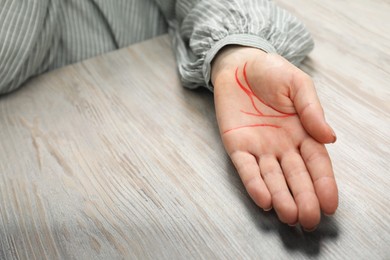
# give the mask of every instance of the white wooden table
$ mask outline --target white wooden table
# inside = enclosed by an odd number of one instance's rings
[[[390,4],[386,1],[326,1],[278,1],[306,22],[317,43],[316,49],[302,66],[314,79],[329,121],[338,133],[338,143],[328,146],[333,161],[340,192],[340,205],[335,217],[324,217],[317,231],[309,233],[281,224],[273,212],[265,213],[252,203],[221,144],[214,113],[212,94],[206,91],[191,91],[183,89],[178,81],[173,55],[170,49],[169,38],[165,36],[48,73],[32,80],[17,92],[0,97],[0,259],[122,259],[187,259],[298,259],[315,257],[321,259],[390,259],[390,36]]]

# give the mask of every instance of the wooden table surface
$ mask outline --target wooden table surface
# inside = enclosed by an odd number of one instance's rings
[[[206,91],[192,91],[181,88],[177,75],[168,35],[45,74],[32,80],[17,92],[0,97],[0,259],[122,259],[184,259],[298,259],[315,257],[321,259],[390,259],[390,50],[390,2],[377,0],[342,1],[332,0],[328,1],[278,0],[280,4],[294,13],[307,24],[316,41],[316,48],[302,66],[314,79],[328,119],[338,133],[338,143],[328,146],[333,162],[340,193],[340,206],[334,217],[324,217],[317,231],[309,233],[280,224],[274,212],[266,213],[256,207],[249,198],[221,143],[216,123],[212,94]]]

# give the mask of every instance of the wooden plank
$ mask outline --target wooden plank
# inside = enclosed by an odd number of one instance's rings
[[[308,234],[281,224],[274,213],[261,212],[250,200],[222,147],[215,119],[212,94],[206,91],[189,91],[180,87],[168,38],[165,36],[48,73],[32,80],[17,92],[0,98],[0,259],[89,258],[115,259],[126,258],[169,259],[176,258],[283,259],[316,257],[327,259],[385,259],[389,256],[390,230],[389,206],[390,202],[388,166],[390,155],[390,93],[388,85],[390,81],[389,26],[387,16],[390,6],[386,1],[278,1],[280,5],[290,10],[306,22],[316,41],[316,48],[302,66],[314,79],[329,120],[336,130],[339,138],[337,144],[329,146],[340,190],[340,208],[334,217],[324,217],[317,232]]]

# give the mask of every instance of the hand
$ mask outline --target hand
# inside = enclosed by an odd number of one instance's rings
[[[282,222],[292,225],[299,223],[306,230],[314,230],[320,221],[321,210],[326,214],[334,214],[338,205],[338,193],[330,159],[324,144],[336,142],[336,136],[325,120],[323,110],[317,97],[313,83],[309,76],[277,54],[268,54],[258,49],[235,46],[225,47],[212,63],[212,79],[217,117],[221,135],[226,150],[232,160],[249,195],[257,205],[265,210],[269,210],[273,207]]]

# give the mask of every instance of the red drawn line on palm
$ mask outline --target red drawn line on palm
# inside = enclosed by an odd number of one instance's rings
[[[251,116],[261,117],[268,118],[286,118],[294,115],[296,114],[290,114],[282,112],[276,109],[264,101],[254,93],[252,87],[251,87],[247,78],[246,69],[247,64],[245,63],[243,70],[243,74],[245,82],[248,87],[245,87],[239,79],[238,74],[238,66],[235,72],[235,78],[238,85],[243,92],[247,95],[251,102],[253,109],[258,113],[245,112],[247,111],[240,110],[241,113]],[[240,129],[244,128],[255,127],[265,127],[282,128],[279,126],[274,124],[270,124],[263,123],[259,124],[253,124],[242,126],[237,127],[226,131],[223,133],[227,133],[231,131]],[[257,106],[255,100],[257,100],[267,107],[272,109],[277,112],[281,114],[282,115],[267,115],[262,112]]]

